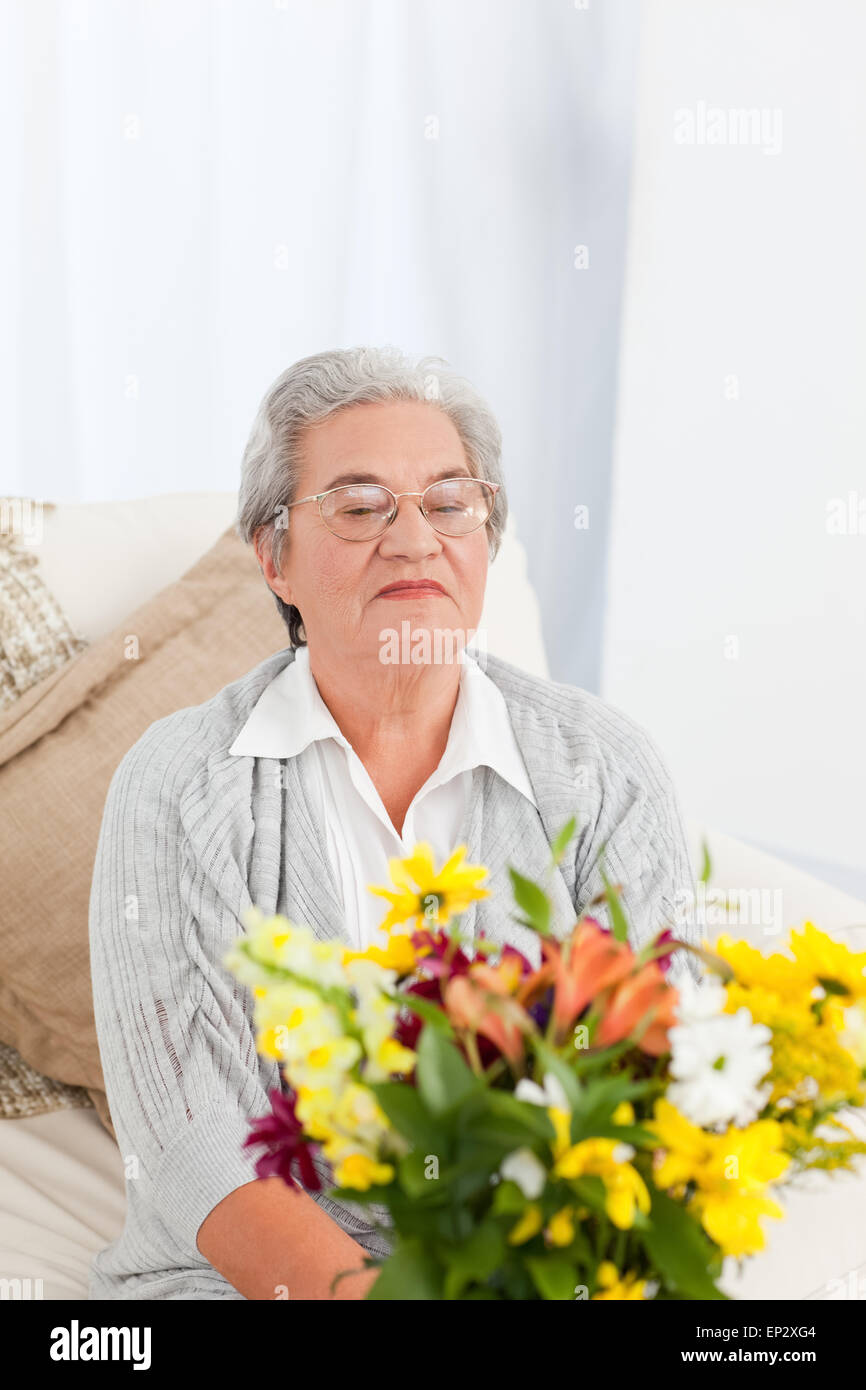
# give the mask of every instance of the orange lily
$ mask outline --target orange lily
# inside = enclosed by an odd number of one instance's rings
[[[545,964],[526,980],[517,996],[525,1007],[552,983],[554,987],[553,1011],[558,1034],[562,1035],[571,1028],[588,1003],[603,990],[623,980],[634,969],[635,957],[629,945],[618,941],[592,919],[584,918],[577,923],[573,931],[567,956],[562,943],[543,940],[540,946]]]
[[[453,976],[444,987],[443,1000],[449,1019],[458,1027],[470,1029],[488,1038],[510,1062],[521,1058],[524,1048],[523,1033],[524,1011],[511,996],[505,980],[496,980],[496,971],[485,966],[472,974],[483,977],[480,982],[469,975]],[[489,997],[491,993],[501,996],[501,1004],[492,1007]]]
[[[650,961],[627,979],[618,984],[604,1010],[594,1041],[597,1045],[606,1046],[616,1043],[631,1034],[649,1013],[653,1012],[655,1016],[640,1038],[637,1045],[650,1056],[659,1056],[669,1050],[667,1031],[676,1021],[677,990],[668,984],[657,961]]]
[[[499,963],[494,966],[482,961],[473,963],[469,971],[471,977],[484,987],[497,994],[512,995],[521,981],[521,958],[517,955],[504,954]]]

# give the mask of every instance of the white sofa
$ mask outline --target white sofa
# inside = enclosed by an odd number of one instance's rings
[[[0,1120],[0,1279],[42,1281],[30,1287],[44,1299],[86,1298],[87,1268],[94,1254],[121,1232],[125,1208],[122,1155],[90,1109],[70,1109],[23,1119]],[[43,575],[81,635],[93,641],[112,629],[125,615],[183,573],[233,521],[235,498],[230,492],[141,499],[132,502],[60,506],[44,515],[40,552]],[[840,1175],[831,1182],[818,1179],[787,1198],[789,1216],[785,1222],[769,1222],[770,1249],[747,1265],[741,1276],[731,1261],[726,1271],[725,1290],[737,1298],[794,1299],[849,1296],[863,1278],[861,1297],[866,1296],[866,1175]],[[712,883],[727,890],[780,892],[785,929],[809,919],[866,950],[866,905],[768,855],[755,851],[723,834],[688,821],[688,834],[696,873],[701,861],[701,839],[706,837],[713,862]],[[527,578],[525,556],[512,522],[490,576],[481,630],[491,651],[543,676],[548,674],[537,601]],[[767,951],[779,945],[765,919],[730,928]],[[82,556],[99,557],[84,566]]]

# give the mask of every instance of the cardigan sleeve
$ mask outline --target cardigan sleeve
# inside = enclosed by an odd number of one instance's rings
[[[230,1192],[255,1178],[256,1151],[241,1148],[251,1119],[269,1110],[268,1089],[280,1086],[279,1067],[256,1052],[249,991],[222,966],[222,956],[240,932],[241,889],[228,873],[215,844],[206,858],[192,852],[184,819],[195,821],[197,801],[208,795],[207,781],[190,762],[187,741],[159,720],[122,760],[110,785],[104,810],[92,883],[89,924],[95,1017],[108,1103],[127,1173],[127,1241],[138,1274],[169,1269],[216,1273],[196,1248],[197,1232],[206,1215]]]
[[[629,923],[631,944],[637,948],[666,926],[678,939],[700,945],[694,909],[695,884],[679,801],[668,769],[651,736],[635,721],[608,706],[608,714],[617,729],[617,738],[611,738],[599,767],[600,787],[597,817],[590,833],[578,842],[576,881],[579,910],[586,911],[591,900],[604,889],[602,869],[611,883],[622,885],[622,905]],[[677,951],[673,956],[669,973],[674,983],[684,970],[697,980],[702,972],[698,960],[691,951]],[[611,925],[606,902],[591,909],[600,922]]]

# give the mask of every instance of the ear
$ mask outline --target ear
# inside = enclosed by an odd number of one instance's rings
[[[286,604],[294,604],[292,587],[276,567],[272,559],[270,546],[266,528],[262,528],[253,536],[253,544],[260,569],[270,589],[282,599]]]

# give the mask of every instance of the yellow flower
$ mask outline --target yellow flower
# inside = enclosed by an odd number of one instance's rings
[[[614,1264],[609,1261],[604,1261],[598,1266],[597,1279],[604,1292],[598,1292],[592,1296],[593,1300],[624,1300],[635,1301],[644,1299],[647,1280],[639,1279],[636,1274],[627,1274],[621,1277]]]
[[[333,1087],[327,1086],[312,1087],[302,1084],[297,1087],[295,1112],[304,1127],[304,1131],[312,1138],[321,1141],[331,1139],[334,1135],[333,1117],[337,1102],[337,1093]]]
[[[570,1147],[571,1111],[556,1107],[547,1107],[547,1114],[555,1130],[555,1137],[551,1145],[554,1158],[558,1159],[564,1155]]]
[[[866,952],[855,953],[846,945],[818,930],[811,921],[806,921],[801,933],[791,932],[791,949],[799,965],[813,976],[816,981],[826,988],[828,984],[837,986],[852,999],[866,998]]]
[[[266,983],[269,969],[284,969],[318,984],[338,986],[343,983],[341,957],[345,948],[338,942],[319,940],[309,927],[295,924],[280,913],[266,918],[259,908],[251,906],[241,912],[241,919],[246,927],[246,934],[235,941],[224,957],[224,963],[246,983]]]
[[[402,1045],[395,1039],[388,1036],[379,1046],[372,1059],[376,1068],[387,1076],[407,1074],[413,1072],[417,1059],[415,1051]]]
[[[437,873],[434,868],[432,847],[427,841],[416,844],[412,854],[404,859],[394,858],[389,859],[389,871],[398,891],[368,884],[369,891],[390,901],[391,907],[380,928],[387,931],[395,925],[415,919],[420,926],[429,923],[432,928],[447,923],[451,917],[465,910],[473,900],[489,897],[489,890],[478,887],[478,880],[489,872],[485,867],[462,863],[467,849],[464,844],[458,847]]]
[[[627,1160],[633,1156],[635,1149],[611,1138],[591,1138],[571,1146],[557,1159],[553,1169],[553,1175],[573,1179],[586,1175],[601,1176],[606,1192],[605,1209],[610,1220],[621,1230],[632,1227],[636,1208],[645,1213],[650,1210],[651,1200],[645,1184],[639,1173]]]
[[[843,1030],[846,1010],[831,998],[822,1008],[820,1019],[811,1008],[808,993],[796,1000],[760,986],[745,988],[735,981],[727,986],[725,1010],[730,1013],[745,1005],[756,1023],[766,1024],[772,1031],[772,1067],[766,1078],[771,1087],[769,1098],[771,1104],[799,1096],[805,1078],[812,1078],[816,1096],[826,1103],[846,1101],[856,1105],[862,1103],[862,1087],[859,1058],[848,1049],[849,1039]]]
[[[407,1141],[393,1128],[371,1089],[348,1078],[341,1087],[320,1086],[315,1088],[302,1085],[297,1090],[296,1113],[307,1134],[321,1144],[324,1156],[333,1166],[360,1152],[365,1153],[374,1164],[383,1147],[390,1153],[402,1154],[408,1150]],[[377,1182],[389,1179],[376,1178]]]
[[[512,1229],[508,1236],[508,1244],[517,1245],[527,1242],[541,1229],[543,1218],[541,1207],[536,1203],[529,1204],[521,1217]]]
[[[866,1009],[861,1002],[859,1002],[841,1010],[841,1026],[838,1031],[840,1044],[852,1055],[857,1065],[862,1068],[866,1067]]]
[[[365,1154],[356,1152],[348,1154],[334,1169],[335,1182],[340,1186],[366,1192],[372,1186],[386,1185],[391,1182],[394,1176],[394,1168],[389,1164],[379,1162]]]
[[[759,1217],[784,1218],[784,1209],[773,1199],[746,1194],[718,1195],[700,1195],[695,1200],[704,1228],[726,1256],[752,1255],[764,1248],[766,1241]]]
[[[258,1045],[263,1054],[276,1059],[287,1060],[305,1056],[311,1049],[328,1040],[342,1036],[343,1026],[337,1010],[324,1002],[319,994],[289,981],[274,982],[255,998],[254,1016],[258,1032]]]
[[[545,1235],[552,1245],[562,1247],[570,1245],[574,1239],[575,1231],[572,1206],[567,1205],[552,1217],[545,1231]]]
[[[646,1121],[644,1126],[656,1135],[660,1149],[665,1151],[662,1160],[656,1162],[655,1179],[658,1186],[665,1189],[677,1188],[691,1179],[710,1161],[713,1153],[713,1136],[688,1120],[668,1101],[660,1098],[655,1104],[653,1121]]]
[[[808,1001],[815,981],[810,971],[799,961],[777,953],[765,955],[745,941],[736,941],[728,934],[722,934],[711,949],[731,966],[739,984],[749,988],[756,987],[770,991],[782,998],[801,1004]]]
[[[378,1152],[381,1142],[391,1128],[390,1122],[370,1088],[351,1081],[339,1095],[333,1113],[333,1124],[353,1141],[356,1148],[362,1147],[372,1153]]]
[[[392,932],[389,936],[385,947],[372,945],[362,952],[345,951],[343,958],[344,963],[356,960],[367,960],[372,961],[387,969],[392,970],[399,976],[405,976],[413,971],[417,962],[418,956],[410,937],[404,933]]]
[[[633,1106],[629,1101],[622,1101],[617,1105],[612,1114],[611,1118],[613,1123],[617,1125],[633,1125],[635,1117]]]
[[[347,1037],[327,1038],[309,1049],[304,1055],[295,1057],[286,1063],[290,1080],[295,1089],[298,1085],[319,1086],[338,1086],[355,1065],[362,1055],[362,1048],[356,1038]]]
[[[782,1217],[785,1211],[765,1193],[768,1185],[781,1177],[791,1164],[790,1156],[783,1151],[784,1133],[781,1125],[773,1120],[758,1121],[744,1128],[729,1127],[724,1134],[712,1134],[692,1124],[669,1101],[662,1099],[655,1102],[654,1119],[646,1126],[655,1133],[663,1153],[655,1168],[655,1180],[660,1189],[672,1189],[681,1196],[685,1182],[695,1183],[696,1189],[691,1201],[706,1231],[727,1256],[751,1254],[763,1248],[766,1240],[758,1219],[762,1216]]]

